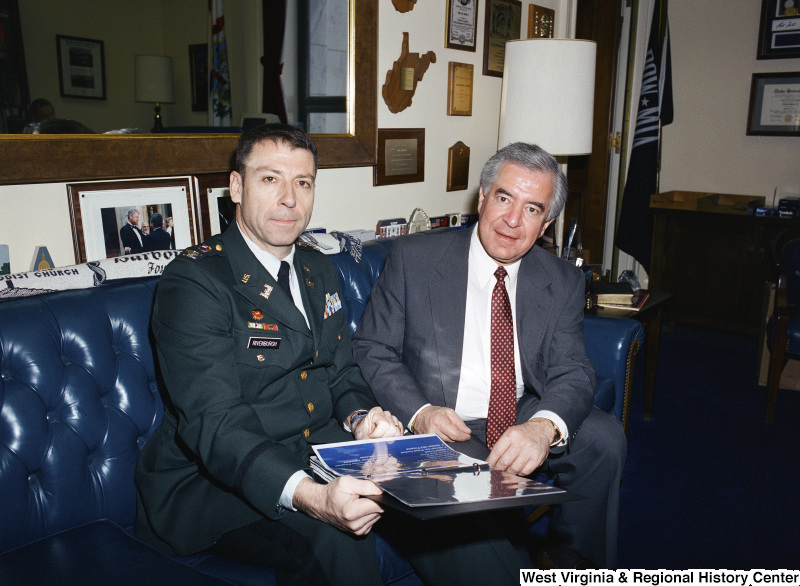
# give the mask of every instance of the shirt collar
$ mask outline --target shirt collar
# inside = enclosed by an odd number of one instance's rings
[[[499,265],[485,250],[478,236],[478,229],[476,225],[471,238],[469,254],[469,270],[474,272],[481,290],[489,284],[493,287],[496,281],[494,274]],[[509,265],[504,265],[508,276],[508,289],[514,291],[521,261],[521,259]]]
[[[260,248],[250,239],[249,239],[239,227],[237,222],[236,227],[239,231],[244,241],[262,265],[273,277],[276,281],[280,266],[281,260],[285,260],[290,266],[290,271],[293,266],[293,260],[295,253],[295,246],[293,245],[289,254],[283,259],[279,259],[272,254]]]

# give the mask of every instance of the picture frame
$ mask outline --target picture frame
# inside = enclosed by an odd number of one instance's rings
[[[485,0],[485,22],[483,75],[502,77],[504,69],[505,45],[507,41],[520,39],[522,12],[522,5],[520,0]]]
[[[104,60],[104,44],[102,40],[90,39],[60,35],[56,35],[58,69],[60,96],[65,97],[106,100],[106,86]]]
[[[800,72],[783,72],[779,73],[755,73],[752,77],[747,129],[747,135],[756,136],[800,136]]]
[[[374,168],[373,186],[377,186],[418,182],[424,181],[425,148],[425,128],[410,128],[408,129],[378,129],[378,157],[377,164]]]
[[[793,3],[782,0],[762,0],[761,15],[758,44],[757,59],[775,59],[800,58],[800,12],[797,1]]]
[[[235,205],[230,198],[229,185],[230,173],[222,172],[195,176],[196,192],[196,208],[198,212],[198,229],[199,233],[198,242],[202,242],[212,236],[223,232],[235,219]]]
[[[478,8],[479,0],[447,0],[447,6],[445,40],[445,48],[475,52],[477,44],[477,34]]]
[[[474,66],[471,64],[455,62],[449,62],[448,69],[447,116],[472,116],[473,92],[473,74]]]
[[[191,92],[191,108],[193,112],[208,112],[208,98],[209,94],[208,89],[209,78],[208,61],[208,47],[207,43],[189,45],[189,57]]]
[[[555,10],[531,4],[528,9],[528,20],[527,39],[540,38],[553,38],[554,34]]]
[[[127,210],[135,209],[139,214],[139,226],[146,224],[155,212],[161,214],[165,230],[168,219],[172,219],[171,243],[168,248],[159,248],[155,250],[181,249],[197,244],[193,198],[192,181],[188,176],[167,179],[111,181],[67,184],[68,199],[76,264],[99,260],[126,256],[122,230],[127,223]],[[148,248],[140,236],[139,241],[143,249]],[[128,254],[137,254],[146,250],[131,250]]]

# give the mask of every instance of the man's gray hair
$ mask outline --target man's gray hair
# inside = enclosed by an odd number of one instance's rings
[[[127,217],[130,218],[134,216],[135,215],[140,213],[138,209],[133,207],[127,210]]]
[[[560,214],[565,204],[568,193],[567,180],[556,159],[539,146],[527,143],[518,142],[507,145],[490,158],[484,166],[480,178],[480,185],[485,196],[495,182],[503,164],[508,163],[514,164],[531,171],[549,173],[553,176],[554,191],[547,220],[551,220]]]

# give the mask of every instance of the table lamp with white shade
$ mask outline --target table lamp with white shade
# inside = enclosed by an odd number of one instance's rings
[[[585,40],[539,38],[506,42],[501,99],[498,150],[514,142],[535,143],[555,157],[590,154],[592,149],[592,137],[596,51],[596,42]],[[562,249],[564,219],[563,210],[555,222],[556,242],[558,250]],[[560,160],[564,174],[567,164]]]
[[[175,99],[174,94],[173,69],[172,58],[166,56],[136,55],[135,60],[135,101],[140,102],[146,102],[155,103],[155,115],[153,133],[164,132],[160,111],[160,103],[174,103]]]

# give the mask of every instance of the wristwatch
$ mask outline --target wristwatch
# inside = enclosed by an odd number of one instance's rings
[[[558,445],[562,441],[563,437],[560,428],[556,424],[556,423],[549,419],[547,419],[552,425],[556,433],[554,440],[550,444],[551,447]]]
[[[352,414],[351,413],[349,424],[345,420],[344,424],[345,431],[352,432],[356,422],[367,415],[369,411],[361,409],[356,411]]]

